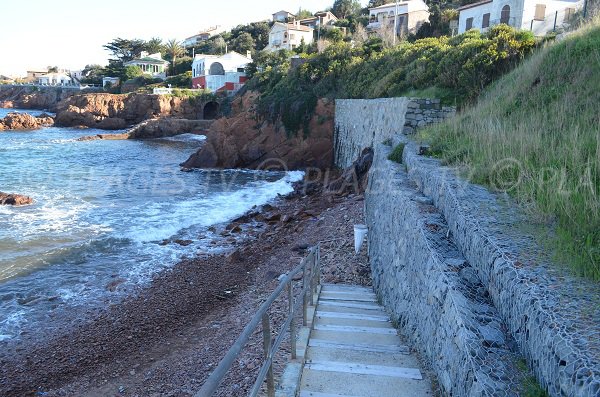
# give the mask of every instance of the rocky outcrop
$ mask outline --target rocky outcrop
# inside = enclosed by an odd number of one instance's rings
[[[71,88],[71,89],[60,87],[45,87],[23,86],[4,86],[0,85],[0,108],[40,109],[44,109],[52,112],[56,111],[57,104],[61,101],[73,95],[80,94],[80,90]]]
[[[200,150],[189,158],[182,166],[188,168],[241,168],[264,169],[297,169],[309,167],[324,169],[331,167],[333,155],[333,123],[334,107],[332,102],[325,99],[320,99],[309,125],[308,135],[304,136],[301,132],[289,135],[280,123],[271,123],[265,120],[258,122],[255,107],[258,95],[251,92],[235,99],[232,105],[232,116],[216,120],[207,133],[207,140]]]
[[[111,130],[122,129],[149,119],[168,117],[190,119],[201,119],[204,104],[200,101],[187,98],[136,93],[128,94],[117,94],[100,93],[96,94],[87,94],[70,97],[58,104],[57,108],[56,125],[70,127],[79,126]]]
[[[35,117],[29,114],[23,113],[12,112],[0,120],[0,131],[7,130],[31,130],[54,125],[54,119],[46,114]]]
[[[181,119],[166,118],[162,119],[154,119],[141,122],[124,133],[118,134],[99,134],[91,136],[80,137],[77,141],[104,140],[144,139],[152,139],[175,136],[186,133],[203,134],[207,131],[213,121],[211,120],[193,120]]]
[[[33,199],[27,196],[15,194],[12,194],[0,192],[0,205],[10,205],[17,206],[28,205],[33,203]]]

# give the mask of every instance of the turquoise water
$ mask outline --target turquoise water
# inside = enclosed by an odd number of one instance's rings
[[[126,286],[148,282],[153,274],[174,264],[183,256],[208,249],[208,241],[215,237],[207,230],[210,225],[225,222],[244,213],[255,205],[264,204],[278,195],[292,192],[291,183],[303,177],[301,172],[215,171],[181,172],[178,165],[199,147],[204,137],[186,134],[171,138],[145,141],[75,141],[79,137],[100,132],[86,129],[48,128],[30,132],[0,132],[0,191],[23,194],[33,197],[36,204],[24,207],[0,206],[0,340],[10,340],[54,316],[57,311],[76,306],[99,304],[107,295],[115,296],[105,288],[111,281],[123,279]],[[177,238],[194,240],[194,244],[185,247],[175,244],[162,245],[160,241]],[[0,118],[8,111],[0,108]]]

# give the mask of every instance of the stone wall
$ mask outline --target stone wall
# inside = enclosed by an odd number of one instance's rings
[[[436,374],[444,395],[461,396],[517,396],[525,374],[517,368],[518,359],[512,338],[505,332],[506,327],[477,276],[476,271],[463,256],[447,234],[448,226],[443,217],[428,198],[418,191],[408,177],[403,165],[387,160],[391,147],[376,144],[374,161],[369,174],[369,185],[366,195],[366,214],[369,231],[369,253],[375,289],[379,298],[398,324],[400,330],[420,352]]]
[[[447,118],[454,117],[456,113],[456,107],[450,106],[442,106],[439,99],[411,98],[408,107],[405,118],[403,133],[409,135],[414,134],[419,127],[441,122]]]
[[[456,176],[454,170],[440,165],[439,161],[418,155],[418,145],[411,143],[405,146],[403,160],[413,184],[434,203],[448,223],[448,232],[461,252],[473,267],[484,288],[538,379],[551,396],[589,396],[600,397],[600,284],[572,276],[565,265],[553,264],[553,259],[537,242],[536,235],[540,236],[547,232],[544,226],[537,227],[507,196],[494,194],[479,186],[473,185]]]
[[[405,123],[405,116],[409,102],[408,98],[398,97],[400,98],[383,98],[370,100],[354,99],[337,99],[335,105],[334,164],[341,168],[347,168],[358,158],[363,149],[392,138],[397,133],[401,132]]]
[[[335,156],[334,162],[337,167],[346,168],[358,157],[363,149],[388,140],[398,133],[414,133],[418,127],[439,122],[456,114],[456,108],[441,106],[439,99],[406,98],[401,97],[397,98],[382,98],[369,100],[355,99],[336,99],[334,148]]]

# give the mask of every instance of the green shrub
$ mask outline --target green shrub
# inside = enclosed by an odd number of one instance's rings
[[[402,158],[405,145],[404,143],[400,143],[400,144],[396,146],[388,156],[388,160],[393,161],[397,163],[402,164]]]
[[[422,91],[434,87],[446,93],[446,102],[461,103],[470,101],[477,97],[483,88],[514,67],[534,48],[536,43],[531,33],[518,31],[506,25],[499,25],[492,28],[485,34],[472,30],[456,37],[425,38],[411,43],[406,41],[391,49],[383,49],[380,39],[372,38],[360,46],[355,47],[342,41],[331,44],[321,53],[307,55],[307,62],[294,70],[290,70],[288,54],[284,52],[259,56],[248,68],[248,73],[252,78],[248,86],[261,92],[259,112],[271,121],[281,118],[288,133],[307,126],[319,97],[340,98],[373,98],[405,95],[409,92]]]

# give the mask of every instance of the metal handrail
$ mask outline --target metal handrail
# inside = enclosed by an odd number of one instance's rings
[[[207,379],[195,397],[211,397],[218,388],[225,376],[260,323],[262,323],[264,356],[263,362],[249,396],[254,397],[258,395],[266,377],[267,380],[267,392],[269,397],[273,397],[275,393],[273,370],[272,366],[274,357],[286,334],[285,330],[289,328],[292,360],[296,358],[296,331],[295,316],[302,303],[303,309],[303,325],[307,325],[307,307],[313,304],[313,296],[320,283],[320,245],[311,248],[309,254],[301,261],[299,265],[285,275],[277,287],[260,307],[225,356]],[[268,311],[272,305],[287,286],[289,312],[274,342],[273,343],[270,327],[270,317]],[[294,303],[293,290],[293,277],[302,272],[302,278],[303,284],[300,299]]]

